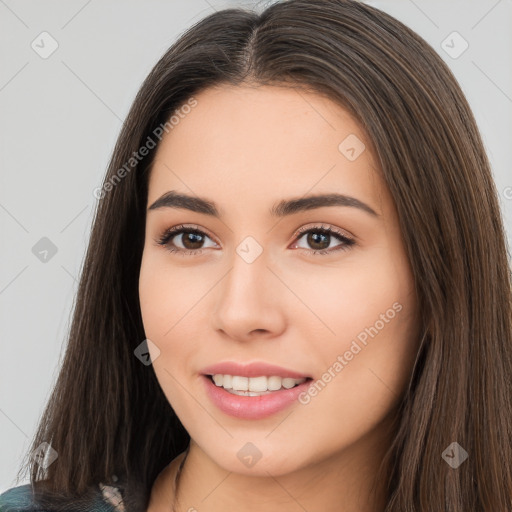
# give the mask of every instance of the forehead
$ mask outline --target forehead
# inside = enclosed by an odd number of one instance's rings
[[[211,197],[220,205],[233,203],[236,198],[240,207],[255,203],[269,204],[286,196],[300,196],[310,193],[336,192],[364,198],[378,207],[382,201],[382,184],[367,138],[358,124],[343,107],[329,99],[313,92],[273,86],[230,86],[226,85],[207,89],[195,96],[196,105],[175,119],[179,119],[163,137],[158,147],[149,182],[148,205],[169,189]]]

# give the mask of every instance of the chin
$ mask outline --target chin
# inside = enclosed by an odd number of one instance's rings
[[[270,441],[265,439],[250,441],[246,440],[252,437],[247,435],[244,440],[234,439],[228,448],[225,443],[216,446],[211,450],[207,451],[213,462],[227,471],[243,475],[263,477],[284,475],[299,470],[308,465],[310,461],[305,454],[296,448],[304,443],[295,443],[287,450],[275,445]]]

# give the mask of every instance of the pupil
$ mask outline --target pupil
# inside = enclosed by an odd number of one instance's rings
[[[195,249],[200,248],[200,246],[202,242],[201,237],[202,239],[202,235],[195,233],[186,233],[186,235],[183,242],[185,247],[189,248],[190,249]],[[192,246],[191,246],[187,244],[192,244]]]
[[[309,243],[315,248],[315,244],[319,244],[318,243],[322,244],[322,241],[324,242],[328,241],[329,235],[324,234],[320,233],[309,233],[308,236],[308,243]],[[326,243],[328,244],[322,247],[318,247],[315,249],[319,250],[325,249],[329,247],[329,243]],[[318,241],[319,237],[323,239],[321,242],[319,239]]]

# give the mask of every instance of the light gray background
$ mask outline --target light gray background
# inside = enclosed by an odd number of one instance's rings
[[[89,0],[46,1],[30,0],[0,0],[0,163],[1,175],[0,198],[1,254],[0,277],[0,342],[0,492],[12,486],[21,456],[27,449],[61,362],[70,315],[96,202],[92,191],[100,185],[123,120],[138,89],[150,69],[181,32],[215,9],[239,5],[252,6],[257,2],[202,0],[165,1]],[[512,0],[376,0],[366,2],[394,15],[425,38],[452,68],[474,111],[490,157],[505,216],[509,241],[512,237],[512,65]],[[469,43],[468,49],[457,58],[450,57],[440,44],[455,30]],[[48,237],[57,248],[56,254],[43,263],[31,250],[42,237]],[[45,30],[58,42],[58,49],[45,60],[31,48],[32,43],[49,50],[50,40],[38,36]],[[452,53],[461,49],[462,39],[447,39]]]

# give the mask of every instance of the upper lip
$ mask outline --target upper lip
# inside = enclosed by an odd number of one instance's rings
[[[225,361],[206,367],[201,370],[202,374],[207,375],[224,374],[236,376],[250,377],[267,376],[279,376],[283,378],[292,378],[296,379],[307,378],[312,378],[308,375],[272,364],[261,362],[254,362],[246,364],[229,361]]]

